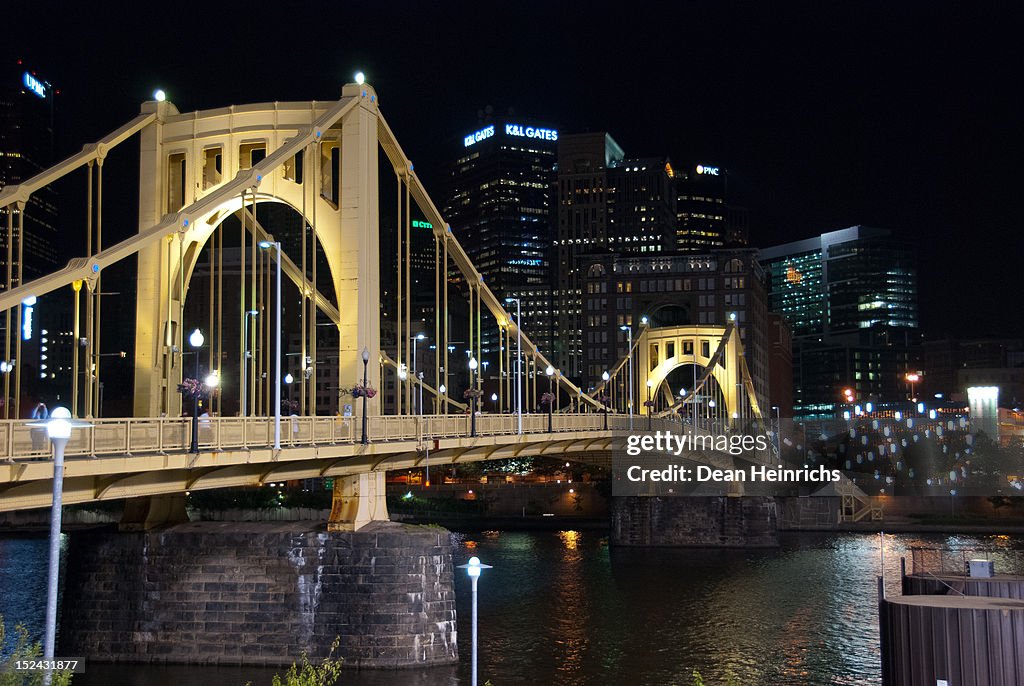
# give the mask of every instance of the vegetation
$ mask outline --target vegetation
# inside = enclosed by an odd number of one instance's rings
[[[14,663],[18,661],[42,659],[42,646],[38,643],[30,643],[28,629],[19,623],[15,628],[16,637],[13,650],[6,658],[0,659],[0,686],[41,686],[44,682],[44,672],[40,671],[24,672],[14,672]],[[72,673],[66,671],[53,673],[52,686],[67,686],[71,681]],[[6,639],[5,628],[2,615],[0,617],[0,646],[4,646]]]
[[[298,663],[294,662],[284,676],[274,675],[270,686],[333,686],[339,680],[343,659],[332,657],[340,644],[340,637],[333,642],[329,655],[318,664],[310,663],[307,653],[303,652]],[[252,686],[252,682],[248,682],[246,686]]]
[[[723,686],[739,686],[739,682],[733,674],[727,673],[725,682],[724,682]],[[693,670],[694,686],[706,686],[706,684],[698,670]]]

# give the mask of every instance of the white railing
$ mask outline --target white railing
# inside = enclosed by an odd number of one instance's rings
[[[191,417],[176,418],[107,418],[90,420],[89,426],[76,428],[65,450],[66,457],[104,457],[187,452],[191,442]],[[372,443],[470,437],[472,419],[467,415],[450,415],[372,416],[367,419],[367,439]],[[266,448],[273,444],[274,417],[212,417],[198,419],[198,444],[201,452]],[[281,444],[283,448],[306,446],[359,443],[362,439],[362,417],[313,417],[286,416],[281,418]],[[51,459],[51,446],[44,428],[30,426],[30,420],[0,420],[0,461]],[[563,414],[554,414],[551,419],[554,434],[603,430],[605,419],[601,413]],[[476,416],[476,435],[481,436],[509,435],[517,433],[517,416],[513,414],[481,414]],[[546,434],[548,430],[548,414],[523,414],[523,433],[528,434]],[[608,414],[608,430],[628,429],[628,417]]]

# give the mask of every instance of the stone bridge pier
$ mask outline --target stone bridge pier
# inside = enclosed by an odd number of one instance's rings
[[[753,496],[695,496],[691,497],[653,496],[613,496],[610,508],[611,525],[610,544],[621,546],[770,547],[778,546],[777,514],[776,501],[773,497]]]
[[[326,531],[323,524],[215,522],[181,523],[158,529],[127,531],[104,530],[76,533],[70,538],[62,606],[61,653],[84,655],[99,661],[289,665],[305,651],[314,660],[327,655],[334,640],[340,640],[338,652],[347,667],[406,667],[453,663],[458,659],[452,551],[448,530],[374,520],[356,531]]]

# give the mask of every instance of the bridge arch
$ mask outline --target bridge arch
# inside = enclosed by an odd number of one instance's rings
[[[138,250],[135,370],[135,415],[178,414],[181,402],[175,390],[183,374],[177,355],[186,347],[182,321],[189,283],[203,249],[227,216],[263,203],[278,202],[290,207],[311,226],[328,264],[339,314],[339,378],[361,378],[362,370],[361,350],[380,350],[378,208],[378,115],[376,98],[369,87],[348,84],[342,96],[363,97],[332,126],[317,132],[315,141],[281,151],[295,136],[310,136],[319,118],[335,103],[268,103],[181,114],[166,102],[158,105],[158,123],[141,131],[140,232],[188,206],[203,208],[182,220],[182,227],[165,242]],[[240,193],[224,194],[226,183],[250,175],[257,161],[264,161],[254,186]],[[203,203],[216,197],[220,202]]]
[[[690,326],[660,327],[645,329],[643,337],[638,346],[639,388],[644,389],[650,384],[653,399],[656,393],[664,393],[666,380],[673,371],[686,365],[695,365],[706,372],[710,369],[710,375],[720,392],[725,404],[724,411],[728,413],[737,412],[740,394],[738,389],[741,379],[737,363],[739,350],[734,336],[729,336],[725,343],[725,349],[715,365],[711,364],[716,352],[726,335],[726,326]],[[642,405],[644,414],[651,412],[651,408]]]

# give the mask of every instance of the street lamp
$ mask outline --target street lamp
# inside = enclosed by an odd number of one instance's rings
[[[362,429],[362,444],[368,444],[368,439],[367,431],[368,421],[367,407],[368,363],[370,356],[368,348],[364,347],[362,354],[362,359],[364,367],[363,384],[363,406]]]
[[[285,375],[283,382],[287,385],[288,389],[289,413],[291,415],[292,391],[292,384],[294,380],[293,374],[289,373]]]
[[[515,320],[517,331],[516,364],[516,380],[517,434],[523,434],[522,417],[522,396],[521,381],[522,377],[521,360],[521,329],[519,323],[521,320],[521,308],[520,299],[509,297],[505,299],[506,303],[516,302],[516,318]]]
[[[477,656],[478,633],[477,590],[478,580],[483,569],[490,569],[494,567],[481,563],[478,557],[474,556],[466,564],[457,566],[461,569],[466,569],[468,575],[471,580],[472,592],[472,669],[471,686],[477,686],[478,683],[477,668],[478,661]]]
[[[74,428],[88,426],[88,423],[73,420],[70,411],[63,407],[55,407],[48,420],[29,424],[34,427],[45,428],[53,447],[54,459],[49,547],[49,562],[47,584],[47,596],[44,641],[44,660],[52,663],[54,659],[60,558],[60,543],[64,465],[64,451]],[[52,677],[52,672],[48,670],[44,677],[44,682],[50,684]]]
[[[419,333],[409,339],[413,342],[412,355],[412,372],[415,378],[422,380],[422,374],[417,373],[417,346],[418,342],[426,338],[425,334]],[[422,415],[422,381],[421,383],[418,414]]]
[[[553,429],[552,410],[554,398],[552,390],[552,384],[553,376],[555,371],[552,365],[548,365],[545,371],[549,381],[548,402],[548,433],[552,433]]]
[[[604,396],[602,404],[603,408],[604,422],[604,430],[608,431],[608,404],[607,400],[608,392],[608,384],[610,377],[609,373],[606,369],[602,374],[602,379],[604,382],[604,388],[601,395]]]
[[[648,431],[651,431],[652,427],[652,413],[653,405],[651,399],[651,392],[653,385],[653,380],[649,379],[647,381],[647,401],[645,404],[647,412],[648,426]]]
[[[258,316],[258,311],[254,310],[245,311],[243,340],[245,341],[245,349],[243,355],[242,364],[240,404],[240,410],[239,415],[244,418],[247,413],[247,401],[248,361],[252,354],[248,349],[249,318]]]
[[[628,398],[629,408],[629,425],[631,432],[633,428],[633,384],[634,386],[633,372],[632,334],[630,325],[621,325],[620,329],[627,332],[628,349],[629,383],[629,394]]]
[[[910,384],[911,394],[911,401],[917,399],[914,392],[915,384],[920,381],[920,374],[917,372],[908,372],[904,377],[906,381]]]
[[[199,452],[198,445],[198,404],[201,390],[197,388],[193,398],[193,406],[191,428],[191,433],[190,452],[196,454]],[[195,380],[198,385],[199,381],[199,351],[203,347],[205,339],[200,329],[196,328],[191,334],[188,341],[194,350],[195,362]]]
[[[491,398],[493,404],[494,402],[495,408],[495,409],[496,414],[498,410],[497,405],[498,397],[497,393],[492,393]]]
[[[280,451],[281,421],[281,384],[282,380],[281,369],[281,358],[282,354],[281,345],[281,314],[282,310],[281,291],[281,266],[282,258],[280,242],[263,241],[259,244],[261,249],[275,248],[276,254],[276,294],[275,307],[277,312],[278,324],[275,328],[275,346],[276,350],[275,361],[275,405],[274,428],[274,450]]]
[[[469,364],[470,376],[469,374],[470,404],[471,430],[471,438],[476,436],[475,404],[476,398],[476,389],[474,386],[474,373],[478,366],[478,363],[475,357],[470,357]]]
[[[447,414],[447,405],[445,396],[447,389],[445,384],[440,384],[438,388],[438,393],[440,405],[442,409],[442,414]]]

